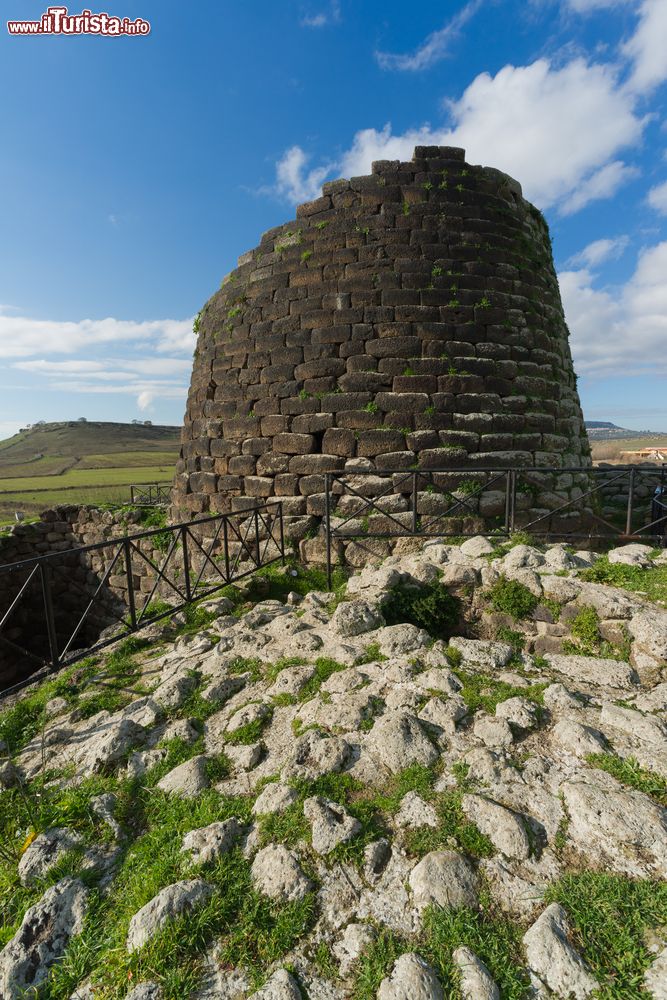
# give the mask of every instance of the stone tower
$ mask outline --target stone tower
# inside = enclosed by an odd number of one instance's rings
[[[546,222],[536,208],[522,198],[520,184],[498,170],[466,164],[463,149],[417,146],[412,162],[382,161],[373,164],[372,175],[326,183],[321,197],[297,208],[296,219],[264,234],[259,247],[244,254],[196,319],[198,338],[173,497],[175,513],[186,516],[245,509],[251,498],[281,497],[288,515],[321,514],[325,472],[357,468],[385,470],[588,465],[590,459]],[[552,495],[552,508],[580,494],[582,479],[563,473],[542,486]]]

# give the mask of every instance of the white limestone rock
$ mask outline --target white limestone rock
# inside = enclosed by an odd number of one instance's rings
[[[622,690],[629,690],[638,683],[637,675],[629,664],[611,659],[578,655],[552,654],[547,653],[544,657],[555,671],[579,683],[585,683],[601,687],[610,687]]]
[[[342,978],[346,978],[353,970],[355,964],[362,955],[373,943],[377,936],[377,931],[372,925],[364,923],[352,923],[347,925],[341,939],[333,945],[332,950],[339,963],[339,971]]]
[[[491,799],[478,794],[465,794],[462,800],[462,808],[464,813],[492,843],[500,851],[507,857],[523,860],[530,856],[531,848],[525,822],[521,816]]]
[[[213,891],[213,886],[200,879],[180,881],[164,888],[137,912],[130,920],[126,942],[127,951],[131,953],[141,948],[170,921],[187,913],[203,905],[208,899]]]
[[[472,558],[479,558],[483,556],[489,555],[494,552],[494,546],[488,539],[482,536],[475,536],[463,542],[460,546],[460,551],[464,554]]]
[[[644,988],[649,995],[655,1000],[667,1000],[667,947],[664,947],[646,971],[644,978]]]
[[[83,847],[83,840],[79,834],[67,828],[50,828],[37,836],[26,850],[20,859],[18,866],[18,873],[22,885],[29,886],[46,875],[48,871],[65,853]]]
[[[569,818],[568,837],[577,849],[593,861],[604,864],[616,872],[633,876],[654,874],[667,878],[667,810],[642,793],[626,787],[607,774],[598,770],[586,769],[561,785],[561,790]]]
[[[389,712],[376,721],[367,738],[366,745],[373,756],[394,774],[414,764],[431,765],[438,759],[438,751],[430,740],[416,717],[406,711]]]
[[[487,967],[475,954],[469,947],[458,947],[452,954],[453,961],[460,973],[460,989],[463,1000],[500,1000],[500,992]]]
[[[81,933],[87,908],[88,892],[80,880],[65,878],[47,890],[38,902],[27,910],[18,930],[0,953],[0,996],[5,1000],[17,1000],[36,990],[47,978],[50,968],[62,958],[71,938]]]
[[[204,755],[198,755],[178,765],[169,772],[158,782],[157,787],[164,792],[178,795],[185,798],[194,798],[211,785],[207,774],[206,765],[209,759]]]
[[[253,815],[258,815],[276,813],[282,813],[294,803],[298,797],[296,790],[289,786],[278,782],[271,782],[266,785],[257,798],[252,808]]]
[[[415,904],[420,911],[432,904],[451,909],[463,906],[473,907],[477,906],[477,879],[473,870],[462,855],[453,851],[435,851],[426,855],[410,873],[409,882],[414,898]]]
[[[386,623],[383,616],[377,607],[364,600],[354,600],[340,602],[330,620],[330,628],[336,634],[345,638],[357,636],[384,627]]]
[[[607,554],[608,561],[612,564],[622,564],[634,566],[646,567],[650,565],[650,555],[652,551],[651,546],[641,544],[637,543],[633,543],[612,549]]]
[[[302,1000],[302,994],[296,981],[292,975],[284,969],[277,970],[262,988],[252,994],[249,1000]]]
[[[489,747],[510,747],[514,741],[514,735],[508,721],[504,719],[478,712],[475,717],[473,728],[473,735]]]
[[[344,807],[321,796],[313,796],[304,801],[303,809],[304,815],[311,824],[313,849],[320,854],[328,854],[340,844],[351,840],[361,829],[361,825],[357,819],[350,815]]]
[[[237,710],[232,716],[226,727],[227,734],[233,735],[245,726],[266,720],[271,712],[270,708],[266,703],[260,702],[253,702]]]
[[[251,872],[253,881],[259,891],[271,898],[290,902],[303,899],[312,888],[312,884],[302,871],[297,854],[280,844],[271,844],[258,852],[253,862]]]
[[[240,825],[237,818],[233,817],[223,821],[215,822],[205,827],[194,829],[187,833],[182,842],[181,851],[190,853],[193,864],[205,864],[215,860],[232,849],[240,834]]]
[[[342,770],[349,759],[351,752],[350,745],[343,738],[335,736],[327,737],[318,731],[311,730],[297,739],[292,754],[282,770],[283,780],[294,778],[313,780],[325,774]]]
[[[416,792],[410,791],[403,798],[399,809],[392,820],[397,828],[418,828],[424,826],[436,828],[439,823],[437,811],[432,805],[428,803]]]
[[[453,637],[448,645],[452,648],[457,650],[462,654],[465,667],[487,672],[493,672],[507,665],[514,655],[514,651],[511,646],[505,643],[488,640],[478,640],[459,637]]]
[[[551,733],[551,737],[555,744],[575,756],[583,758],[590,754],[598,754],[607,752],[608,746],[601,732],[593,728],[569,718],[563,718],[556,723]]]
[[[635,646],[643,652],[664,663],[667,659],[667,613],[652,607],[638,611],[632,617],[628,625],[628,631],[635,641]]]
[[[536,728],[539,723],[539,714],[537,706],[534,702],[527,698],[516,696],[499,703],[496,708],[496,717],[504,719],[517,730],[524,733]]]
[[[565,910],[556,902],[547,907],[523,937],[528,965],[533,972],[555,996],[567,1000],[586,1000],[599,986],[586,964],[569,940],[569,930]]]
[[[420,956],[415,953],[405,953],[398,958],[389,976],[383,980],[378,991],[377,1000],[444,1000],[443,989],[434,969]]]

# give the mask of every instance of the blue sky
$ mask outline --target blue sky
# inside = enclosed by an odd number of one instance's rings
[[[105,0],[102,11],[152,22],[147,38],[13,37],[0,25],[0,186],[0,438],[37,419],[142,419],[181,423],[193,351],[192,318],[244,251],[258,244],[261,232],[293,217],[295,203],[316,196],[323,179],[368,173],[373,159],[410,159],[415,143],[462,145],[470,162],[499,167],[516,177],[549,220],[585,415],[629,426],[667,431],[667,0],[481,0],[407,5],[396,0],[258,0],[244,5],[220,0]],[[48,5],[30,0],[3,0],[3,19],[39,18]]]

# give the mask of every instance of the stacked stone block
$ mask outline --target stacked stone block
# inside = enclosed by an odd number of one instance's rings
[[[173,496],[175,516],[242,510],[259,500],[282,499],[287,516],[321,515],[325,472],[470,469],[472,474],[487,467],[563,467],[589,465],[589,455],[547,227],[540,213],[522,197],[520,185],[502,172],[466,163],[463,149],[417,146],[412,163],[385,161],[373,164],[373,175],[326,183],[319,199],[297,207],[296,219],[264,234],[258,248],[245,254],[197,318],[198,339]],[[582,494],[586,477],[567,474],[555,478],[535,474],[534,489],[550,495],[548,510]],[[440,487],[454,489],[462,476],[441,477]],[[539,498],[522,504],[527,512],[544,509]]]

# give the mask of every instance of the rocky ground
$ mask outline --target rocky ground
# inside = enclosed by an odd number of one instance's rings
[[[173,621],[170,633],[127,641],[103,661],[86,661],[22,695],[0,715],[0,949],[0,997],[238,1000],[417,1000],[543,997],[667,998],[667,557],[638,544],[605,555],[521,543],[498,547],[481,536],[456,546],[432,541],[362,570],[330,594],[314,589],[319,577],[298,567],[266,574],[267,599],[251,601],[237,589]]]

